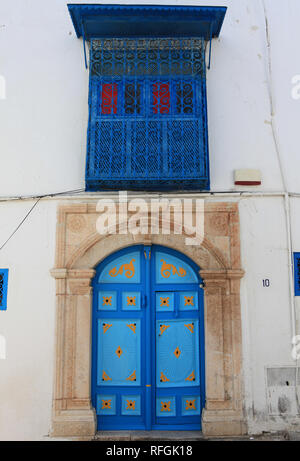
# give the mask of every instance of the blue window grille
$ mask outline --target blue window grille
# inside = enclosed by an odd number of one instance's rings
[[[203,38],[105,38],[91,40],[90,53],[89,123],[88,132],[86,175],[86,189],[90,191],[107,190],[207,190],[209,186],[209,169],[206,96],[205,44]]]
[[[7,308],[7,297],[8,277],[8,269],[0,269],[0,310],[6,310]]]
[[[299,252],[295,252],[297,253],[294,253],[294,278],[295,292],[295,296],[300,296],[300,254]]]

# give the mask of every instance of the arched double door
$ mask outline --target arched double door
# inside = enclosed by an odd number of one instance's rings
[[[200,285],[199,268],[185,256],[168,248],[153,245],[129,247],[111,255],[98,265],[93,283],[93,326],[92,401],[96,411],[99,430],[163,430],[201,430],[201,413],[205,402],[203,291]]]

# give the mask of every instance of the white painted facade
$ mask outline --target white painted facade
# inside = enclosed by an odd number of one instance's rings
[[[148,0],[145,4],[226,5],[228,9],[220,38],[213,41],[212,66],[207,74],[211,188],[215,195],[204,194],[206,199],[212,201],[238,201],[240,213],[242,264],[245,274],[241,286],[244,386],[244,406],[250,433],[278,430],[300,430],[300,419],[294,383],[276,389],[268,387],[267,368],[287,368],[297,366],[292,357],[292,337],[300,332],[300,300],[294,297],[291,261],[292,252],[300,250],[300,215],[299,146],[300,90],[296,85],[300,82],[299,31],[300,3],[296,0],[268,0],[188,1],[155,2]],[[36,196],[67,192],[64,197],[43,197],[21,227],[0,251],[0,267],[9,268],[8,310],[0,313],[0,334],[6,339],[6,360],[0,358],[0,440],[40,440],[49,434],[52,398],[55,325],[55,283],[48,271],[54,266],[56,219],[56,207],[61,203],[87,200],[106,194],[71,193],[84,188],[84,177],[88,112],[88,72],[84,66],[82,40],[77,40],[64,0],[53,0],[47,3],[36,0],[17,0],[0,2],[0,65],[1,83],[0,108],[0,224],[0,248],[34,204],[37,199],[15,200],[16,197]],[[262,175],[262,185],[253,188],[234,186],[234,170],[245,168],[259,169]],[[291,407],[281,414],[273,410],[276,392],[287,397]],[[263,279],[270,279],[270,288],[263,287]]]

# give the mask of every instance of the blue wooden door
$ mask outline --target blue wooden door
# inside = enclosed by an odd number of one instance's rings
[[[98,266],[93,284],[94,293],[93,314],[93,354],[92,377],[92,401],[97,413],[98,430],[138,429],[143,430],[159,429],[180,430],[201,429],[201,414],[204,403],[204,352],[203,297],[197,266],[184,256],[172,250],[157,246],[148,247],[137,246],[125,249],[109,257]]]

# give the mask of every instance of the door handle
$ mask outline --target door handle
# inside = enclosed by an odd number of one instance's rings
[[[142,308],[146,308],[147,306],[147,298],[146,294],[143,294],[142,297]]]

